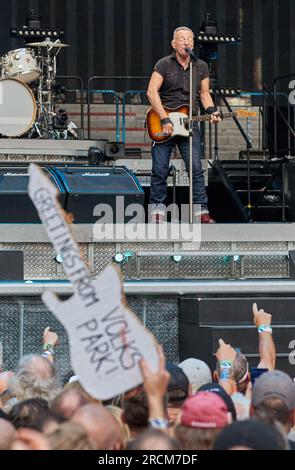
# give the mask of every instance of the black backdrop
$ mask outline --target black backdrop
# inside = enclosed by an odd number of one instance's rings
[[[289,73],[295,71],[295,0],[290,0],[0,0],[1,9],[0,20],[0,54],[21,46],[19,40],[10,38],[9,27],[24,24],[28,9],[33,8],[41,15],[43,26],[64,28],[65,32],[65,41],[72,46],[61,51],[58,63],[58,74],[79,75],[85,80],[91,75],[149,75],[155,61],[170,51],[170,40],[174,28],[182,24],[190,26],[197,33],[205,13],[209,11],[217,18],[219,33],[238,33],[242,35],[242,44],[238,46],[221,46],[219,50],[218,71],[219,83],[223,86],[238,86],[245,90],[255,90],[257,82],[253,78],[254,64],[261,59],[262,80],[270,85],[274,76]]]

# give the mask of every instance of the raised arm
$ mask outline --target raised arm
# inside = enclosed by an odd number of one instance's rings
[[[271,325],[272,315],[267,313],[262,309],[258,310],[256,302],[254,303],[252,309],[253,309],[254,325],[258,328],[259,340],[259,347],[260,361],[257,368],[267,368],[271,370],[275,368],[276,356],[276,351],[275,346],[272,335],[272,330]]]

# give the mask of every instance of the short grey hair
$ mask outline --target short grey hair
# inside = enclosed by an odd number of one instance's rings
[[[53,400],[61,390],[61,386],[58,377],[57,379],[55,368],[51,362],[39,355],[33,354],[26,355],[20,360],[18,369],[15,375],[11,380],[11,385],[10,389],[13,395],[20,401],[32,398],[41,398],[47,401],[50,406]]]
[[[192,35],[194,39],[195,37],[194,33],[189,27],[185,26],[181,26],[179,27],[178,27],[174,30],[173,35],[173,39],[174,39],[177,32],[182,30],[189,31]]]

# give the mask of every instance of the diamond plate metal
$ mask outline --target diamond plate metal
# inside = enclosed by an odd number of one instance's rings
[[[121,246],[122,251],[132,251],[136,253],[137,252],[163,252],[168,251],[168,252],[173,250],[173,243],[150,242],[142,243],[138,242],[140,243],[122,243]]]
[[[184,257],[178,265],[179,278],[201,279],[205,279],[224,278],[226,279],[231,278],[231,262],[228,260],[221,257],[205,256],[207,257]]]
[[[93,255],[93,267],[95,274],[97,274],[101,273],[106,266],[113,262],[113,256],[115,255],[116,251],[115,245],[113,242],[112,244],[106,243],[96,243],[94,244]]]
[[[205,242],[200,245],[199,251],[212,252],[212,256],[201,257],[189,256],[183,258],[181,262],[177,265],[171,260],[170,256],[149,256],[141,257],[131,256],[128,260],[128,264],[125,260],[121,266],[122,272],[126,279],[176,279],[223,278],[227,279],[232,277],[231,268],[226,256],[214,256],[214,251],[226,253],[244,251],[267,252],[288,252],[288,242],[241,242],[237,243],[223,242]],[[171,252],[175,250],[180,253],[185,249],[182,243],[175,244],[171,242],[119,243],[109,242],[111,243],[80,243],[81,256],[97,276],[109,264],[113,262],[113,257],[117,250],[123,252],[131,252],[135,254],[139,252]],[[32,243],[20,242],[18,243],[1,243],[1,249],[8,250],[20,250],[24,252],[24,276],[26,280],[62,280],[67,278],[61,265],[55,261],[55,251],[50,243]],[[241,276],[261,278],[282,277],[288,277],[288,260],[283,257],[262,256],[252,257],[245,255],[243,257],[244,272],[242,271]],[[237,263],[235,277],[240,277]],[[138,262],[141,266],[138,271]]]
[[[262,252],[267,251],[269,252],[274,251],[287,251],[288,249],[288,243],[286,242],[240,242],[236,243],[235,251],[258,251]]]
[[[13,298],[1,297],[0,304],[0,338],[3,348],[3,370],[11,370],[16,368],[20,354],[20,313],[21,311],[18,300]]]
[[[201,243],[199,251],[231,251],[231,243],[229,242],[203,242],[205,243]]]
[[[141,257],[140,260],[140,274],[139,279],[169,279],[174,277],[173,272],[174,263],[170,257]],[[136,273],[133,274],[136,276]]]
[[[289,263],[287,257],[267,256],[264,257],[256,256],[254,257],[244,257],[244,262],[243,277],[256,278],[287,278],[289,274]]]
[[[12,250],[21,250],[24,254],[24,279],[42,279],[47,280],[64,279],[65,277],[64,273],[59,275],[57,269],[57,264],[54,258],[56,257],[52,244],[48,243],[15,243],[11,244],[7,244],[3,245],[3,249]]]
[[[167,360],[171,362],[179,363],[178,331],[178,300],[174,298],[154,298],[148,299],[147,308],[147,326],[155,336],[160,344],[162,344]]]
[[[138,317],[142,322],[143,317],[144,299],[143,297],[131,296],[127,296],[127,302],[130,308]]]

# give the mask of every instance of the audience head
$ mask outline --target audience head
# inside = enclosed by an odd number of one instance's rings
[[[207,383],[212,381],[212,375],[210,370],[207,364],[199,359],[193,358],[188,358],[177,365],[183,370],[183,371],[187,377],[191,385],[191,389],[193,394],[197,392],[201,386]]]
[[[122,438],[120,428],[114,417],[112,415],[106,408],[101,405],[96,405],[88,404],[78,409],[72,418],[72,421],[81,425],[86,429],[90,443],[93,449],[98,450],[118,450],[122,448]]]

